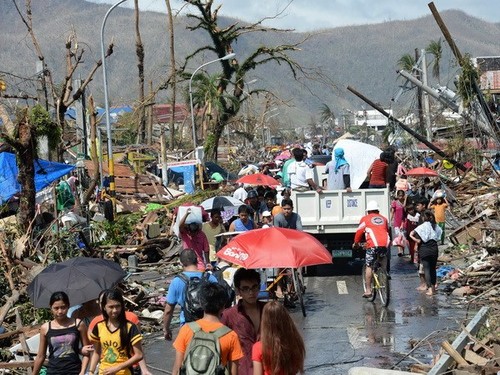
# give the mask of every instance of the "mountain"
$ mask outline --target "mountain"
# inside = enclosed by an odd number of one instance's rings
[[[345,89],[347,85],[351,85],[374,101],[388,107],[402,80],[397,78],[397,62],[402,55],[427,46],[431,40],[438,40],[442,35],[433,17],[429,15],[418,19],[321,30],[312,34],[290,32],[284,33],[258,33],[242,35],[233,47],[239,59],[243,59],[259,46],[298,42],[310,35],[299,52],[293,53],[293,57],[311,72],[321,72],[321,79],[295,81],[286,66],[272,63],[258,68],[248,76],[248,80],[257,79],[251,89],[263,88],[270,90],[289,103],[289,107],[280,106],[280,122],[298,127],[306,126],[312,116],[318,117],[320,104],[327,103],[337,115],[345,108],[357,110],[364,104]],[[55,81],[60,82],[64,76],[65,42],[69,36],[76,35],[78,42],[85,50],[82,78],[100,57],[100,30],[103,18],[109,6],[78,0],[33,0],[33,26],[48,65],[54,72]],[[31,39],[12,2],[0,1],[1,20],[0,27],[0,74],[9,83],[9,90],[34,92],[37,85],[35,73],[36,56]],[[111,104],[131,103],[137,98],[135,41],[133,9],[116,8],[108,19],[105,32],[105,45],[113,39],[116,51],[108,61],[108,79]],[[498,55],[498,41],[500,37],[500,24],[489,23],[470,16],[460,11],[453,10],[440,13],[462,53],[474,56]],[[146,80],[158,85],[166,76],[169,69],[167,18],[165,14],[141,11],[141,32],[146,54]],[[210,43],[207,35],[200,31],[193,32],[186,29],[189,19],[180,16],[176,18],[176,52],[178,61],[199,47]],[[441,83],[454,88],[453,82],[458,69],[446,43],[443,40],[443,51]],[[98,103],[103,99],[102,75],[99,70],[89,88]],[[393,106],[402,113],[413,102],[409,94]],[[192,69],[215,57],[208,54],[193,63]],[[227,25],[238,20],[220,17],[220,25]]]

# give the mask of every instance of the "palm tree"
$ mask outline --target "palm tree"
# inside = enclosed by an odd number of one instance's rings
[[[322,125],[322,133],[323,137],[322,142],[324,144],[326,143],[329,136],[332,132],[332,123],[334,126],[335,122],[335,118],[336,118],[334,113],[332,110],[327,104],[323,103],[320,107],[319,109],[320,115],[320,122]]]
[[[407,71],[411,73],[416,62],[414,57],[412,55],[408,54],[404,54],[398,61],[398,66],[402,69]]]
[[[334,113],[331,109],[327,104],[323,103],[320,107],[319,109],[320,119],[321,122],[326,122],[330,120],[335,120],[335,118],[336,118]]]
[[[438,80],[438,83],[440,83],[440,62],[442,58],[442,39],[440,38],[436,41],[430,41],[430,42],[426,49],[426,53],[433,55],[434,61],[433,59],[432,73],[434,77]]]

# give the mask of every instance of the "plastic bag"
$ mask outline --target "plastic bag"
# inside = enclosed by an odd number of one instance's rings
[[[405,237],[403,232],[400,233],[400,234],[393,239],[392,244],[394,246],[400,246],[404,248],[407,246],[407,240]]]

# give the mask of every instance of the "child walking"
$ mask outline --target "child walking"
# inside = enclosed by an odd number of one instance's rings
[[[260,340],[253,345],[252,352],[252,356],[254,375],[272,375],[276,374],[289,375],[294,375],[298,373],[304,373],[305,347],[303,340],[292,319],[283,305],[276,301],[270,301],[264,307],[262,313],[260,333]]]
[[[91,359],[89,374],[94,375],[97,364],[100,360],[99,371],[99,375],[131,375],[131,368],[133,364],[139,362],[143,357],[142,344],[141,346],[142,337],[137,326],[126,319],[124,301],[122,294],[117,290],[108,290],[102,295],[101,304],[101,309],[103,313],[104,320],[97,323],[89,334],[95,349]]]
[[[78,319],[68,318],[67,315],[70,304],[67,294],[63,292],[56,292],[51,295],[49,305],[54,319],[47,323],[43,324],[40,330],[40,340],[39,349],[34,363],[33,374],[38,375],[45,360],[46,356],[47,348],[49,349],[49,356],[46,374],[51,375],[67,374],[72,375],[84,374],[89,360],[88,356],[93,350],[87,337],[87,330],[85,324],[81,324],[82,320]],[[80,354],[84,356],[82,361],[80,358]],[[82,346],[81,351],[80,348],[80,343]]]
[[[430,207],[433,211],[437,225],[441,228],[442,234],[439,242],[443,245],[444,244],[445,232],[446,210],[449,205],[446,197],[442,196],[436,198],[430,202]]]

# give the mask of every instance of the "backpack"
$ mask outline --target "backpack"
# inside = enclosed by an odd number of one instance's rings
[[[225,305],[226,309],[227,308],[231,307],[234,303],[236,299],[236,294],[234,290],[227,282],[224,278],[223,276],[223,272],[232,266],[228,266],[230,265],[219,268],[220,267],[215,267],[212,273],[217,280],[220,285],[224,287],[228,296],[228,299]]]
[[[192,322],[187,324],[193,332],[193,336],[189,344],[180,370],[180,374],[185,375],[195,375],[199,374],[218,375],[228,374],[230,372],[221,363],[221,352],[219,339],[232,331],[228,326],[222,326],[214,331],[207,332],[203,331],[197,322]]]
[[[192,322],[199,319],[203,317],[204,313],[201,302],[201,290],[204,285],[208,282],[209,274],[205,273],[200,277],[195,276],[190,278],[183,273],[181,273],[177,276],[180,277],[186,285],[184,289],[184,306],[182,307],[184,312],[185,322]]]

